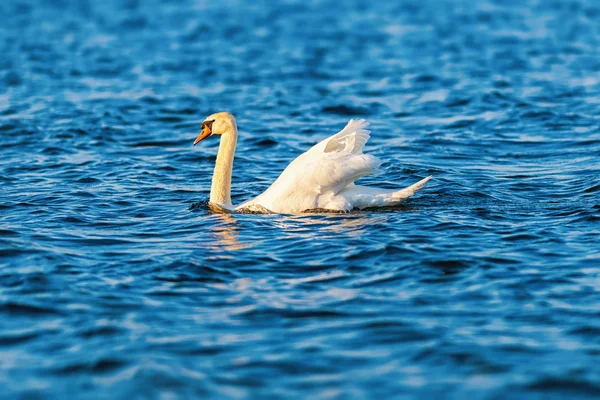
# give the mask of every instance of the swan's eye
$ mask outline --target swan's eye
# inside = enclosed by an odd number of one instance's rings
[[[200,134],[194,142],[194,146],[199,142],[203,140],[212,135],[212,126],[214,122],[214,120],[209,120],[211,121],[204,121],[201,125],[201,130]]]
[[[207,130],[207,133],[212,133],[212,126],[214,122],[214,120],[209,120],[211,121],[204,121],[201,126],[201,130],[203,131]]]

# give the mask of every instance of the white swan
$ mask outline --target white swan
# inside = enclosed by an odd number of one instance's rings
[[[233,115],[227,112],[221,112],[208,116],[201,126],[201,133],[194,142],[194,145],[212,135],[222,135],[215,166],[210,195],[210,203],[231,211],[251,211],[294,214],[309,210],[321,209],[335,211],[348,211],[356,209],[397,205],[424,187],[430,176],[402,190],[394,190],[354,185],[355,180],[376,171],[381,162],[374,156],[363,154],[363,148],[370,136],[370,131],[365,129],[369,124],[366,120],[351,120],[342,131],[320,142],[293,160],[269,188],[264,193],[236,207],[232,205],[230,196],[232,169],[238,134],[237,126]]]

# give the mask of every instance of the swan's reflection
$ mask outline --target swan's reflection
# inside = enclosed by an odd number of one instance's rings
[[[210,233],[214,240],[219,246],[212,248],[216,250],[225,250],[232,251],[244,249],[252,247],[252,243],[244,243],[239,241],[239,223],[235,215],[219,207],[208,203],[209,212],[214,218],[216,223],[210,225]]]
[[[311,213],[294,215],[278,214],[264,214],[253,216],[245,214],[236,214],[209,203],[208,208],[213,222],[209,228],[210,234],[214,239],[212,246],[213,251],[226,251],[246,249],[262,243],[271,235],[275,239],[311,239],[320,240],[332,238],[338,235],[343,235],[351,237],[360,237],[367,234],[367,228],[377,225],[387,225],[390,215],[386,214],[353,213],[343,214]],[[240,230],[246,229],[240,224],[240,220],[254,219],[256,217],[270,220],[269,225],[275,230],[271,233],[269,227],[261,233],[252,234],[252,240],[245,242],[240,242]],[[241,232],[242,235],[246,234],[249,232]],[[261,235],[267,235],[266,239]]]

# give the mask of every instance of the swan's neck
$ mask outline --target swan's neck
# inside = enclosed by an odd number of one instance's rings
[[[232,130],[221,135],[221,139],[216,161],[212,182],[210,196],[210,202],[226,208],[232,208],[231,197],[231,184],[233,161],[237,142],[238,130],[234,121]]]

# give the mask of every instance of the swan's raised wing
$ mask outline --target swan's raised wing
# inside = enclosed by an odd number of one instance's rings
[[[322,141],[292,161],[279,177],[264,193],[239,207],[247,206],[251,204],[259,204],[272,211],[297,212],[321,207],[345,187],[361,177],[376,171],[380,164],[379,158],[361,153],[369,136],[369,131],[364,129],[369,123],[363,120],[351,120],[342,131]]]
[[[364,147],[370,136],[370,130],[365,129],[370,125],[366,120],[362,119],[355,120],[351,119],[345,127],[338,133],[325,139],[314,146],[309,151],[309,152],[313,151],[325,153],[336,152],[347,152],[355,154],[362,154]]]

